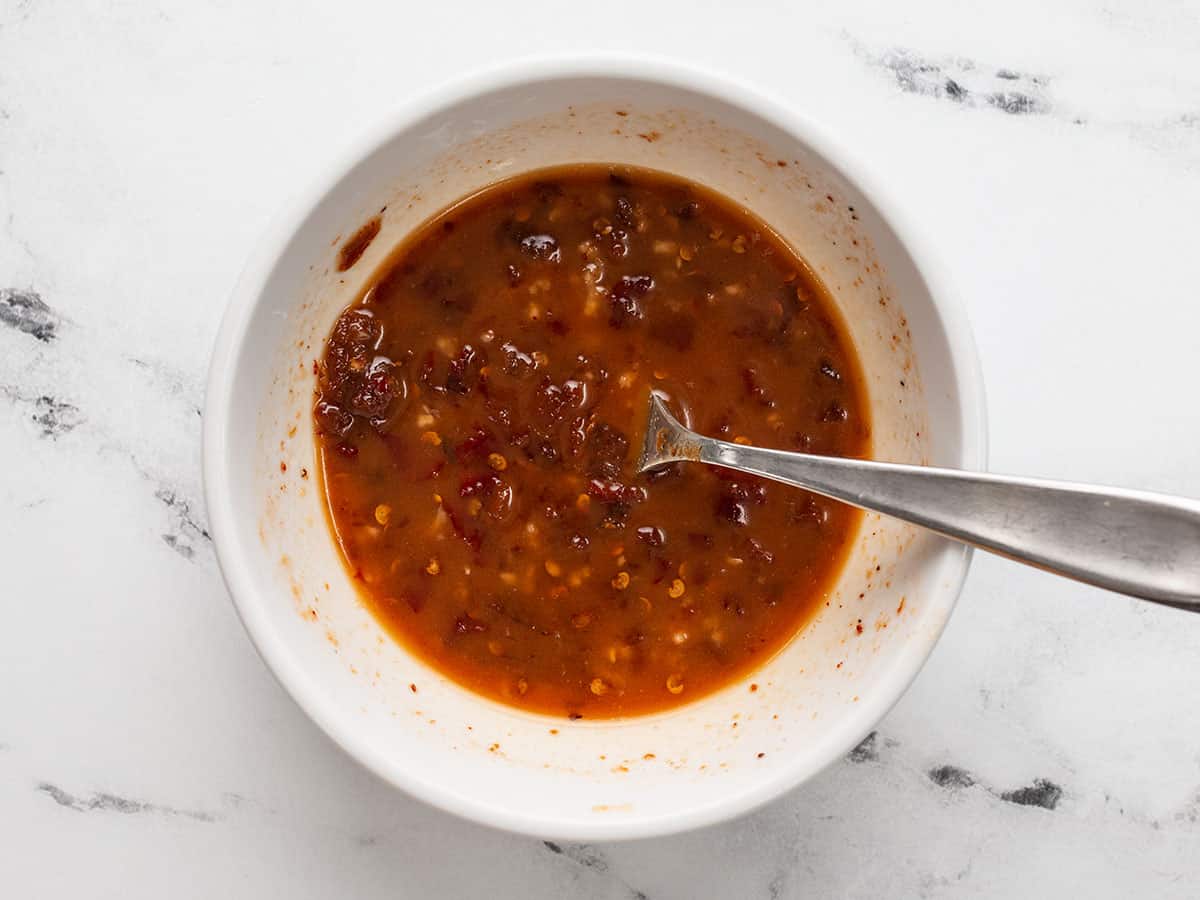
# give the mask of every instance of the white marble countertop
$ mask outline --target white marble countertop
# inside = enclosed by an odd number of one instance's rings
[[[200,405],[209,348],[237,269],[269,216],[340,148],[403,96],[474,66],[537,50],[638,49],[721,66],[784,97],[848,139],[928,229],[950,265],[976,327],[989,392],[993,467],[1200,495],[1200,301],[1195,270],[1200,199],[1200,9],[1190,0],[1017,0],[970,10],[954,0],[846,2],[823,12],[786,4],[482,3],[472,6],[266,0],[0,0],[0,563],[0,893],[14,897],[550,897],[619,898],[973,896],[1197,897],[1200,886],[1200,618],[1103,593],[979,556],[953,621],[915,686],[858,752],[801,790],[744,820],[694,834],[613,846],[559,845],[497,833],[447,817],[385,787],[332,745],[285,696],[256,656],[229,603],[206,531],[199,472]]]

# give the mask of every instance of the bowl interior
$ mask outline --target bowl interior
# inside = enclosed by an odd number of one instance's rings
[[[214,366],[206,450],[208,493],[222,565],[244,620],[260,651],[291,693],[336,740],[385,778],[449,810],[497,825],[548,836],[597,838],[659,833],[702,824],[751,807],[807,777],[852,746],[897,698],[932,647],[952,606],[966,565],[965,551],[899,523],[868,514],[829,606],[784,651],[741,683],[670,713],[623,721],[571,722],[532,715],[487,702],[444,679],[388,638],[359,600],[338,558],[323,512],[310,423],[314,360],[333,321],[388,252],[409,230],[463,194],[520,171],[571,162],[618,162],[665,170],[702,182],[739,201],[770,223],[812,263],[840,306],[867,373],[875,458],[952,465],[976,465],[965,376],[928,284],[881,214],[817,145],[777,118],[669,79],[590,74],[532,79],[460,94],[413,115],[343,169],[302,214],[286,223],[248,270],[235,298]],[[339,243],[382,209],[382,230],[353,269],[337,272]]]

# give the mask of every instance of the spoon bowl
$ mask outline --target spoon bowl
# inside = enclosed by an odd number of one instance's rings
[[[643,472],[674,461],[700,462],[768,478],[918,525],[959,541],[1082,582],[1173,607],[1200,612],[1200,501],[1116,488],[922,466],[830,457],[761,448],[705,437],[685,427],[671,414],[663,397],[651,391],[638,469]]]

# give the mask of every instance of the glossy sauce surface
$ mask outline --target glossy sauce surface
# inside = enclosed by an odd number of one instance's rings
[[[803,261],[761,222],[722,196],[669,175],[621,167],[586,165],[544,171],[497,184],[443,212],[392,253],[360,299],[339,316],[319,364],[314,419],[327,502],[334,533],[372,611],[395,637],[449,677],[498,701],[557,715],[594,718],[652,712],[703,696],[770,658],[828,599],[859,521],[857,511],[794,489],[691,463],[647,475],[634,475],[638,436],[651,388],[665,392],[683,420],[704,433],[757,445],[849,456],[867,454],[870,427],[859,364],[829,296]]]

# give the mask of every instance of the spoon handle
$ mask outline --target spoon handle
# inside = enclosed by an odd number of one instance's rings
[[[676,422],[663,408],[650,417],[659,439],[648,433],[642,468],[671,460],[699,461],[766,477],[873,511],[896,517],[982,549],[1096,586],[1175,607],[1200,612],[1200,501],[1152,493],[1065,482],[919,466],[804,454],[739,445],[698,435]]]

